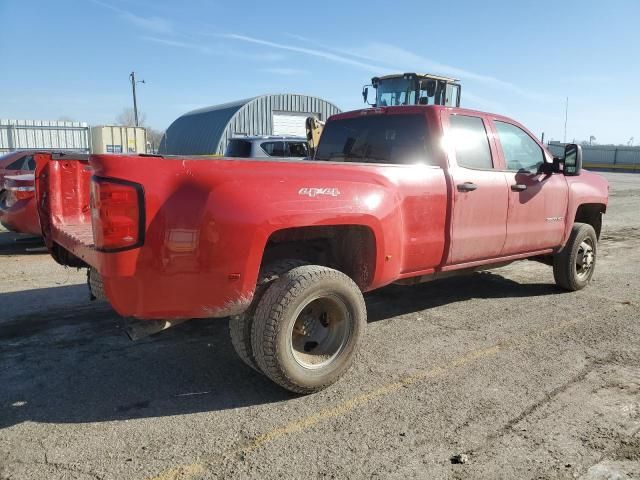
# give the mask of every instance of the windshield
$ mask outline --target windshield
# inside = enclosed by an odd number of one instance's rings
[[[377,91],[377,98],[376,102],[377,106],[391,106],[416,104],[416,83],[414,79],[396,78],[388,79],[379,80]]]
[[[428,132],[425,118],[421,115],[370,115],[359,117],[329,121],[323,132],[315,159],[329,161],[410,164],[432,164],[428,150],[428,144],[427,140]]]

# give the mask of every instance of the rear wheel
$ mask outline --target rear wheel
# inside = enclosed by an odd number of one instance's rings
[[[349,277],[338,271],[323,266],[302,266],[285,273],[269,287],[257,305],[252,331],[252,344],[256,362],[264,374],[283,387],[296,393],[310,393],[321,390],[337,381],[348,369],[352,363],[366,324],[366,308],[361,291]]]
[[[90,300],[96,300],[103,301],[107,299],[105,294],[104,289],[103,281],[101,276],[95,268],[92,267],[87,270],[87,282],[89,287],[90,293]]]
[[[592,226],[588,224],[580,223],[576,223],[573,227],[569,240],[562,251],[554,256],[553,271],[556,284],[562,288],[571,291],[579,290],[585,287],[591,279],[594,273],[596,263],[597,243],[597,236]]]
[[[231,342],[237,354],[244,363],[261,374],[262,372],[256,363],[251,342],[251,332],[256,306],[262,296],[269,285],[276,280],[283,274],[292,269],[305,264],[305,262],[298,260],[283,260],[269,265],[260,271],[253,300],[249,308],[241,314],[230,317],[229,322],[229,329]]]

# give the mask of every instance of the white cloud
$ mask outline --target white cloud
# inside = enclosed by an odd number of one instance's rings
[[[540,100],[546,96],[522,88],[512,83],[492,76],[479,73],[435,61],[396,46],[384,43],[373,42],[362,48],[343,52],[364,59],[369,59],[375,56],[382,63],[392,65],[398,71],[409,71],[424,72],[452,76],[458,78],[464,82],[470,80],[531,99]]]
[[[453,76],[459,78],[464,82],[471,80],[499,89],[519,95],[529,99],[540,100],[546,98],[546,96],[522,88],[510,82],[502,80],[492,76],[479,73],[435,61],[399,47],[385,43],[371,42],[363,47],[351,48],[339,48],[331,47],[304,36],[291,33],[285,33],[289,37],[341,55],[349,56],[368,61],[374,61],[391,68],[396,72],[405,72],[412,71],[422,73],[429,73]]]
[[[150,32],[167,34],[168,33],[173,33],[174,29],[170,21],[164,18],[156,16],[141,16],[107,3],[100,0],[90,0],[95,4],[112,11],[118,14],[123,19],[132,25]]]
[[[382,67],[356,60],[340,55],[326,51],[278,43],[244,35],[234,34],[217,34],[214,36],[250,43],[256,44],[278,49],[300,53],[321,58],[335,62],[350,65],[380,74],[388,72],[388,68]]]
[[[181,41],[168,38],[164,38],[149,36],[142,36],[141,38],[148,41],[164,45],[169,46],[186,49],[194,50],[204,54],[210,54],[214,52],[209,47],[198,44]]]

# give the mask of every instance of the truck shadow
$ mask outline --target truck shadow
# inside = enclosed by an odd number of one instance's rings
[[[379,290],[372,292],[366,296],[368,311],[368,322],[370,323],[400,315],[422,311],[475,298],[494,299],[545,296],[565,293],[553,284],[522,284],[492,272],[485,271],[463,276],[447,278],[412,286],[391,285]]]
[[[0,429],[27,421],[51,423],[82,423],[158,417],[229,409],[284,401],[295,397],[243,364],[235,355],[228,339],[228,323],[226,319],[194,320],[134,343],[130,342],[122,332],[118,315],[105,303],[85,302],[62,308],[42,308],[35,313],[18,316],[0,322]],[[553,286],[520,284],[493,274],[476,274],[410,287],[391,286],[367,296],[370,323],[475,297],[495,298],[540,296],[559,292]],[[37,294],[57,296],[60,288],[84,290],[85,286],[42,289]],[[0,294],[0,305],[11,298],[14,293]]]
[[[0,256],[7,255],[11,255],[37,253],[48,253],[44,245],[42,238],[18,233],[0,230]]]

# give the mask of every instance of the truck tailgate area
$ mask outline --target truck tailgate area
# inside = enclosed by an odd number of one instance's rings
[[[92,227],[90,223],[83,223],[79,224],[73,224],[57,225],[52,228],[52,237],[55,243],[59,245],[89,265],[96,266],[97,263],[95,257],[97,252],[95,248],[93,237]]]
[[[88,156],[79,154],[54,154],[45,153],[36,155],[36,191],[38,202],[38,212],[45,242],[57,261],[65,265],[78,266],[76,257],[89,265],[95,266],[97,252],[94,245],[90,211],[90,180],[92,172],[88,162]]]

